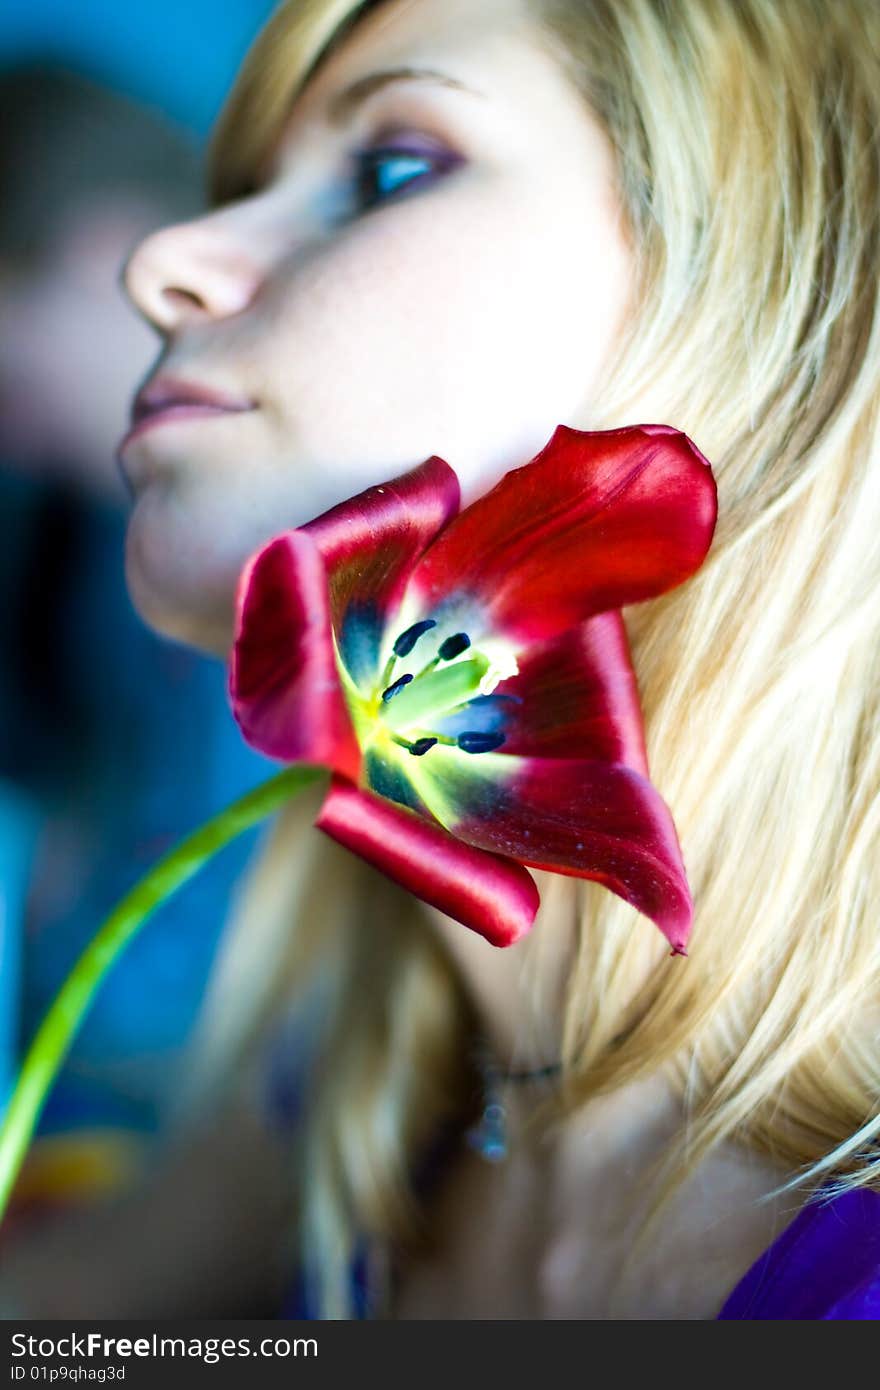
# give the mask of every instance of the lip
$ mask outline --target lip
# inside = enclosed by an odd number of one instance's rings
[[[202,384],[169,377],[159,377],[139,391],[132,405],[131,427],[121,440],[116,451],[118,457],[130,443],[148,430],[161,424],[249,411],[255,409],[255,402]]]
[[[117,456],[121,455],[128,445],[147,431],[160,425],[175,422],[181,422],[189,419],[218,417],[231,414],[242,413],[255,407],[240,407],[236,411],[228,408],[182,403],[177,403],[163,409],[155,411],[138,421],[122,438],[117,448]]]

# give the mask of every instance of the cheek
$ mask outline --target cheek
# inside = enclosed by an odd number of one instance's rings
[[[620,321],[625,298],[626,258],[610,209],[598,200],[562,203],[564,215],[557,215],[552,186],[525,192],[520,182],[498,180],[478,188],[439,189],[364,218],[308,264],[291,273],[276,304],[273,396],[286,437],[294,443],[296,458],[325,462],[347,486],[364,486],[437,452],[458,470],[465,488],[479,488],[506,468],[526,461],[547,439],[555,426],[585,407]]]

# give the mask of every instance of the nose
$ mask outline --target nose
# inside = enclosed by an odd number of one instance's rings
[[[128,257],[121,273],[121,285],[136,309],[161,333],[170,334],[189,324],[238,313],[246,307],[255,293],[260,277],[258,269],[222,224],[222,214],[210,213],[199,218],[161,228],[147,235]]]

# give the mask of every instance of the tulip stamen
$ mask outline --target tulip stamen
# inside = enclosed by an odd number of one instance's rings
[[[503,652],[492,656],[473,646],[468,633],[458,630],[440,642],[433,659],[414,675],[408,673],[391,680],[373,694],[373,710],[398,745],[419,757],[439,743],[474,755],[499,748],[505,741],[505,734],[472,727],[455,736],[435,732],[438,720],[471,708],[474,724],[479,725],[485,698],[498,682],[517,672],[515,658]],[[401,633],[394,645],[395,659],[399,653],[407,654],[423,632],[436,625],[432,620],[422,620]]]
[[[397,636],[393,644],[392,653],[387,660],[380,683],[380,687],[385,688],[389,687],[392,675],[397,659],[405,657],[411,652],[421,636],[427,631],[436,626],[436,619],[423,619],[412,624]]]
[[[437,737],[422,737],[414,741],[411,741],[397,735],[392,735],[393,741],[406,749],[414,756],[422,756],[439,741]]]
[[[472,645],[468,633],[458,632],[446,638],[439,646],[436,654],[416,675],[416,679],[425,676],[435,669],[442,662],[451,661]]]
[[[411,674],[403,674],[383,690],[381,697],[382,701],[387,703],[395,695],[414,679]]]
[[[431,673],[439,664],[440,660],[439,656],[435,655],[431,660],[416,673],[416,679],[422,678]]]
[[[380,689],[384,689],[389,686],[394,668],[397,662],[397,656],[393,653],[389,656],[384,669],[379,684]]]
[[[466,632],[461,631],[446,638],[438,648],[438,656],[440,660],[449,661],[471,646],[471,640]]]
[[[434,734],[424,735],[412,740],[398,734],[391,735],[394,742],[416,756],[422,756],[437,744],[458,748],[463,751],[474,754],[491,751],[501,746],[505,741],[505,735],[497,733],[487,733],[476,731],[467,731],[457,736]]]
[[[459,734],[456,741],[459,748],[463,751],[474,754],[492,751],[502,745],[505,741],[505,734],[498,733],[467,731]]]
[[[436,619],[424,619],[413,624],[402,632],[394,642],[393,651],[397,657],[404,657],[408,655],[424,632],[436,626]]]

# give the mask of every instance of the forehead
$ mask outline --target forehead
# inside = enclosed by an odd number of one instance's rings
[[[301,124],[325,120],[340,104],[334,100],[345,86],[385,69],[408,67],[437,70],[489,95],[522,90],[522,82],[534,78],[534,68],[552,66],[536,44],[540,31],[530,0],[407,0],[383,0],[331,45],[291,104],[285,129],[291,130]]]

